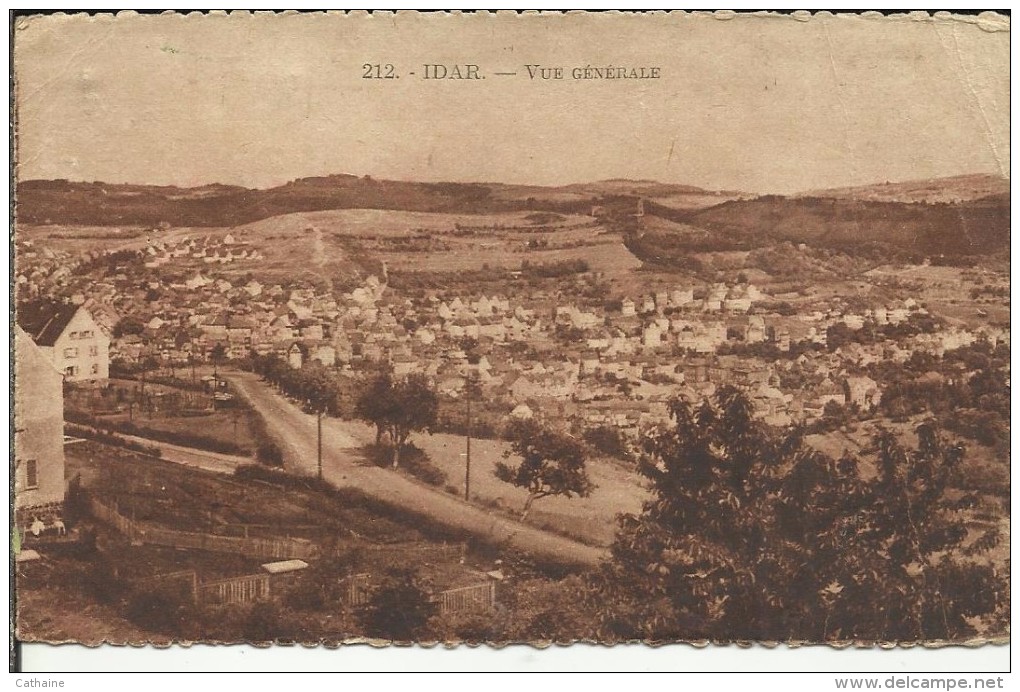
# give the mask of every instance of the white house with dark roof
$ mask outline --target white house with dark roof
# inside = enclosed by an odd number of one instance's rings
[[[84,382],[105,380],[109,378],[109,359],[110,337],[84,307],[68,304],[46,304],[19,308],[16,321],[50,360],[67,382]]]

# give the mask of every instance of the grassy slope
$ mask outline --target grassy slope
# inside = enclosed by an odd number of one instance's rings
[[[749,200],[730,201],[711,208],[689,214],[683,219],[687,224],[754,245],[780,240],[806,243],[829,247],[852,248],[856,243],[883,243],[903,251],[925,255],[973,255],[993,253],[1009,246],[1009,196],[996,196],[954,204],[915,204],[819,198],[791,198],[767,196]]]

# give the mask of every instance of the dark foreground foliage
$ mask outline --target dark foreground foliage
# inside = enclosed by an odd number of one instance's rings
[[[797,434],[778,435],[753,421],[748,400],[736,390],[723,388],[714,402],[695,407],[680,400],[671,406],[675,426],[647,439],[640,468],[655,494],[639,516],[622,516],[618,536],[599,582],[598,628],[608,638],[749,640],[959,640],[974,634],[973,620],[1008,606],[1008,580],[981,557],[1000,542],[995,529],[966,545],[967,528],[958,509],[977,498],[948,499],[948,482],[963,456],[963,448],[946,444],[932,422],[917,427],[918,449],[906,449],[889,432],[877,436],[868,463],[874,463],[874,474],[860,473],[864,460],[847,456],[836,461],[803,446]]]

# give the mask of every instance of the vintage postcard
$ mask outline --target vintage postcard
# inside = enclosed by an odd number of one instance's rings
[[[24,642],[133,643],[733,642],[923,644],[1008,642],[1010,617],[1010,361],[1009,18],[1005,15],[766,13],[165,13],[15,15],[13,21],[16,187],[12,249],[14,388],[12,475],[17,638]]]

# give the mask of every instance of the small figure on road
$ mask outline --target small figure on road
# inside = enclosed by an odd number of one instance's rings
[[[56,517],[52,525],[55,530],[58,536],[62,536],[66,535],[66,527],[64,523],[60,517]]]
[[[31,525],[30,526],[30,531],[34,536],[38,537],[45,529],[45,524],[38,518],[40,517],[35,516]]]

